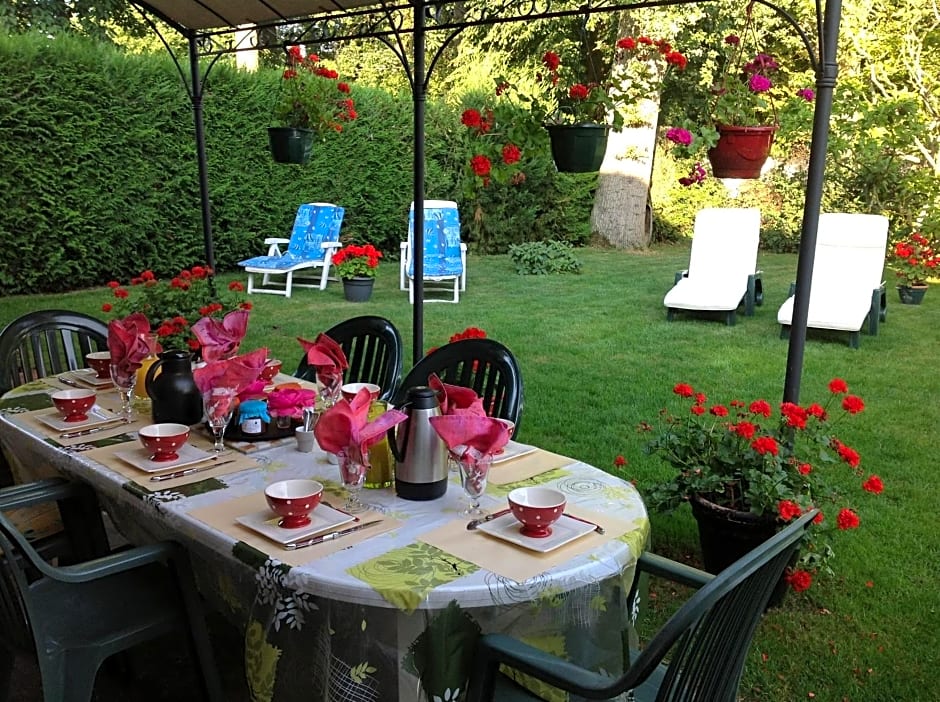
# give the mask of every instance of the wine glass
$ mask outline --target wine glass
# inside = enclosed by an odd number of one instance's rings
[[[343,375],[341,370],[337,368],[317,368],[316,375],[318,381],[322,387],[320,394],[323,404],[324,411],[335,405],[341,396],[341,389],[343,382]]]
[[[127,364],[116,364],[112,363],[110,366],[110,373],[111,379],[119,393],[121,398],[121,410],[123,420],[127,423],[131,422],[133,411],[132,398],[137,378],[137,369],[131,367]]]
[[[235,391],[231,388],[214,388],[202,395],[206,418],[214,439],[213,451],[220,454],[224,449],[224,432],[232,417],[235,405]]]
[[[347,490],[347,498],[343,509],[347,512],[353,514],[363,512],[367,508],[361,501],[359,496],[369,467],[368,455],[363,455],[358,446],[350,446],[338,455],[342,483]]]
[[[479,516],[486,513],[480,508],[480,499],[485,491],[488,474],[493,458],[491,454],[475,455],[468,450],[462,453],[450,452],[451,457],[457,464],[461,480],[461,484],[469,499],[469,507],[462,513],[466,515]]]

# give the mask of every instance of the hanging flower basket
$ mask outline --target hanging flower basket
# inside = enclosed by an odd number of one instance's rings
[[[552,156],[559,172],[595,172],[599,170],[605,154],[610,126],[593,123],[582,123],[575,125],[545,125],[550,135]]]
[[[314,131],[309,129],[286,127],[269,127],[268,132],[270,148],[274,160],[279,163],[306,164],[309,160],[312,150]]]
[[[714,176],[720,178],[756,179],[760,177],[762,168],[769,155],[775,133],[778,129],[778,125],[758,126],[745,126],[717,125],[719,139],[716,145],[707,152]]]

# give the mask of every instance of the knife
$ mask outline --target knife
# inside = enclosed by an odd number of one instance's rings
[[[218,459],[213,458],[211,464],[196,466],[173,472],[154,476],[149,479],[156,482],[179,478],[188,475],[213,469],[217,467],[235,462],[234,459],[220,462],[214,462]]]
[[[121,424],[129,424],[131,421],[121,418],[116,418],[91,428],[78,431],[68,432],[60,434],[59,437],[65,439],[69,439],[84,436],[98,432],[115,428]]]
[[[333,532],[302,541],[295,542],[284,544],[285,550],[293,550],[318,544],[335,539],[372,526],[381,523],[382,519],[376,519],[339,531]]]
[[[82,385],[70,379],[61,376],[57,376],[56,379],[63,384],[77,388],[86,389]]]
[[[489,514],[484,517],[470,521],[467,525],[467,530],[474,530],[481,524],[488,522],[510,513],[511,509],[507,508],[502,510]]]

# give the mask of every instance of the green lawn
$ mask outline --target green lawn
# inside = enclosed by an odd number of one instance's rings
[[[804,595],[789,594],[782,608],[769,614],[761,625],[741,690],[743,700],[913,701],[938,699],[939,563],[935,437],[940,424],[940,379],[937,372],[937,330],[940,326],[940,291],[930,290],[923,306],[902,306],[891,288],[887,321],[876,338],[863,335],[860,350],[849,349],[845,336],[809,333],[802,379],[802,401],[823,400],[829,379],[841,376],[866,403],[866,410],[838,429],[840,438],[861,452],[863,468],[884,478],[886,491],[878,497],[851,490],[863,524],[859,530],[836,539],[835,579],[822,579]],[[751,319],[740,316],[737,326],[685,316],[668,324],[661,301],[676,271],[687,263],[688,247],[661,247],[645,254],[592,249],[577,252],[585,268],[580,276],[518,277],[507,257],[470,256],[468,287],[459,304],[425,305],[425,347],[436,346],[467,326],[477,326],[510,347],[519,359],[525,382],[525,402],[520,439],[609,469],[618,453],[630,460],[626,469],[641,489],[669,475],[669,467],[642,455],[645,437],[636,430],[641,421],[654,421],[679,380],[716,397],[781,399],[788,344],[780,338],[775,316],[796,270],[795,255],[761,254],[766,302]],[[412,356],[412,312],[405,293],[398,290],[397,262],[381,266],[372,302],[347,304],[337,283],[325,291],[297,290],[291,300],[267,295],[251,296],[255,306],[244,349],[265,345],[292,370],[302,354],[296,336],[309,338],[342,319],[365,313],[385,315],[399,327],[406,344],[406,369]],[[654,550],[693,562],[697,556],[696,531],[687,508],[674,515],[653,515]],[[31,309],[57,307],[97,313],[109,294],[104,289],[49,296],[5,299],[0,314],[0,325]],[[670,606],[672,590],[659,589],[656,608]]]

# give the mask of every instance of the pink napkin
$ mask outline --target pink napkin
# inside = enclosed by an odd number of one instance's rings
[[[201,393],[205,394],[216,388],[230,388],[237,394],[243,392],[255,383],[266,363],[268,351],[265,347],[227,360],[211,361],[193,371],[194,380]]]
[[[371,403],[371,394],[367,388],[362,388],[351,401],[341,399],[321,416],[314,427],[315,436],[319,444],[325,451],[336,454],[346,453],[348,447],[358,448],[363,456],[367,455],[368,448],[382,439],[388,430],[406,419],[407,415],[397,410],[388,410],[372,421],[368,421],[368,414]]]
[[[313,343],[298,337],[299,342],[307,353],[307,362],[319,370],[344,371],[348,366],[348,361],[340,345],[324,333],[320,333]]]
[[[230,312],[221,320],[210,317],[201,317],[191,328],[193,333],[202,346],[202,356],[205,361],[214,361],[230,357],[238,351],[240,344],[246,333],[249,315],[249,310],[238,309]]]
[[[428,386],[437,393],[441,409],[442,415],[463,415],[486,416],[482,400],[474,390],[461,386],[443,383],[436,374],[431,374],[428,380]]]
[[[150,352],[150,346],[146,339],[146,335],[150,333],[150,325],[146,316],[139,312],[135,312],[122,319],[110,320],[108,327],[108,337],[107,341],[112,365],[118,366],[122,374],[128,375],[141,367],[141,362]]]
[[[429,417],[432,426],[451,451],[461,457],[468,453],[476,458],[486,455],[494,455],[507,444],[510,438],[508,428],[498,419],[467,414],[453,414]]]
[[[276,388],[268,394],[267,399],[269,413],[272,417],[285,416],[299,420],[303,418],[303,408],[308,407],[313,407],[316,400],[316,391],[302,388]]]

